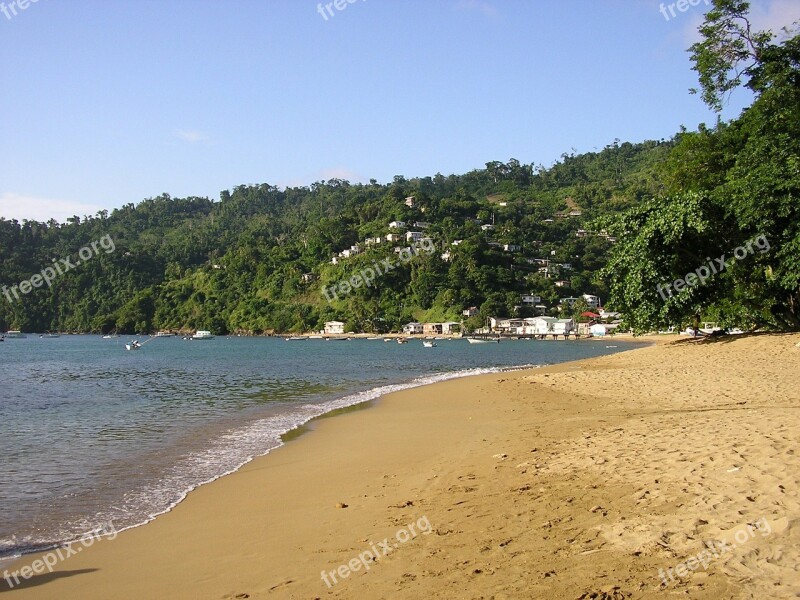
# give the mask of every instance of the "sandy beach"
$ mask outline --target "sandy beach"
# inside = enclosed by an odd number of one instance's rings
[[[233,474],[196,490],[171,512],[142,527],[96,543],[58,561],[53,570],[15,584],[12,573],[36,563],[33,555],[3,566],[15,587],[0,579],[4,599],[100,599],[435,598],[698,598],[800,598],[800,459],[795,448],[800,435],[800,335],[762,335],[706,341],[659,337],[653,346],[621,354],[545,368],[454,380],[388,395],[372,406],[314,421],[307,432]]]

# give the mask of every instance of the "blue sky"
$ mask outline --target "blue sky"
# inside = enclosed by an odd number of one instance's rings
[[[362,181],[465,172],[496,159],[551,165],[563,152],[592,151],[613,142],[668,138],[683,125],[691,129],[717,118],[688,89],[697,83],[686,52],[706,7],[704,2],[666,19],[652,0],[358,0],[322,17],[314,0],[30,0],[25,10],[4,0],[7,15],[0,11],[0,217],[42,220],[88,214],[159,195],[219,197],[219,191],[243,184],[303,185],[334,177]],[[756,0],[752,5],[757,26],[776,28],[800,18],[798,0]],[[750,99],[742,92],[733,97],[723,116],[733,118]]]

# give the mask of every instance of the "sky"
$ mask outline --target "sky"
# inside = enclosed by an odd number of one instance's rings
[[[495,160],[552,165],[563,153],[596,151],[613,142],[669,139],[683,126],[694,129],[717,118],[690,89],[698,84],[686,50],[698,38],[696,30],[708,8],[705,0],[684,10],[650,0],[338,0],[338,4],[303,0],[0,0],[0,217],[42,221],[94,214],[165,193],[174,197],[203,196],[218,200],[221,191],[248,184],[299,186],[336,177],[354,182],[468,172]],[[799,0],[754,0],[752,14],[756,27],[778,29],[800,19]],[[735,118],[752,99],[741,90],[726,105],[722,118]]]

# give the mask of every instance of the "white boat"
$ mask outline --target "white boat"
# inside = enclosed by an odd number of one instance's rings
[[[119,338],[119,336],[116,329],[113,330],[107,334],[102,336],[102,339],[114,339]]]
[[[202,330],[198,330],[192,337],[193,340],[209,340],[214,338],[214,335],[210,331]]]
[[[723,330],[714,322],[704,322],[700,328],[700,332],[701,332],[707,335],[718,332]]]
[[[46,332],[47,333],[41,335],[40,338],[60,338],[60,334],[56,333]]]
[[[435,341],[423,341],[423,346],[427,348],[432,348],[437,347],[437,345]]]
[[[285,341],[302,341],[307,340],[310,338],[306,336],[291,336],[293,337],[289,337],[285,338]]]
[[[155,337],[174,337],[175,335],[174,333],[167,331],[158,331]]]
[[[404,338],[397,338],[397,340],[396,340],[398,344],[407,344],[408,342],[408,340]]]
[[[18,330],[10,330],[5,334],[5,338],[10,339],[20,339],[27,338],[27,335],[22,333]]]
[[[132,341],[132,342],[125,344],[125,348],[129,351],[138,350],[142,347],[142,344],[137,340]]]
[[[499,343],[499,339],[482,338],[468,337],[467,339],[470,344],[478,344],[495,343]]]

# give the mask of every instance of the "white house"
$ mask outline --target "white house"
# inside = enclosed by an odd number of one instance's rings
[[[570,283],[570,281],[564,280],[558,280],[554,283],[556,287],[569,287]]]
[[[600,307],[600,297],[588,294],[583,294],[583,298],[586,302],[589,308],[596,308]]]
[[[389,242],[397,242],[402,241],[405,237],[401,234],[397,234],[391,233],[386,235],[386,241]]]
[[[541,296],[538,295],[526,294],[521,295],[521,300],[524,305],[534,305],[542,302]]]
[[[422,334],[424,329],[423,323],[414,322],[406,324],[403,328],[403,333],[411,335],[418,334]]]
[[[388,227],[391,229],[397,229],[404,228],[406,227],[406,223],[401,221],[393,221],[389,223]]]
[[[415,322],[412,322],[405,325],[402,330],[404,334],[421,334],[423,330],[423,324]]]
[[[503,246],[503,250],[507,252],[518,252],[521,250],[521,246],[520,246],[516,244],[504,244]]]
[[[481,228],[483,231],[487,231],[494,230],[494,225],[488,224],[484,224],[486,225],[482,225]]]
[[[426,235],[422,232],[410,231],[406,233],[405,238],[407,242],[417,242],[421,240]]]
[[[466,317],[471,317],[475,316],[479,314],[479,311],[477,307],[471,307],[467,308],[462,311],[462,315]]]
[[[324,330],[325,334],[333,335],[342,334],[344,333],[344,323],[337,321],[325,322]]]
[[[414,222],[413,226],[416,228],[421,229],[426,229],[431,225],[427,222],[423,222],[419,221],[418,222]]]
[[[557,319],[553,326],[553,333],[560,335],[566,335],[572,333],[575,329],[575,324],[574,320],[570,319]]]
[[[441,324],[442,326],[442,334],[446,335],[450,335],[459,332],[461,324],[458,322],[445,322]]]
[[[406,197],[404,202],[406,206],[410,207],[410,208],[414,206],[416,202],[415,196]]]

